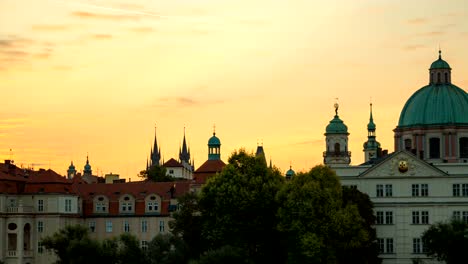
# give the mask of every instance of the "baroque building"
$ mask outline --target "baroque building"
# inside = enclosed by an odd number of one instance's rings
[[[347,131],[337,114],[327,127],[325,135],[326,141],[325,163],[336,171],[343,185],[352,186],[369,195],[374,205],[379,251],[384,264],[400,263],[398,264],[425,263],[440,263],[425,256],[426,249],[421,238],[422,234],[431,224],[456,218],[468,222],[468,97],[464,90],[452,84],[451,69],[448,63],[443,60],[439,50],[439,58],[431,64],[429,71],[429,84],[416,91],[407,101],[401,112],[397,127],[394,130],[395,152],[388,154],[380,149],[380,144],[376,139],[376,131],[371,104],[370,119],[367,126],[368,140],[364,144],[365,163],[355,166],[349,165],[343,144],[347,144]]]

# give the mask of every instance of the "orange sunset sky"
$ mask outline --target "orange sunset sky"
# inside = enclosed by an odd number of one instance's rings
[[[123,177],[137,179],[136,174],[145,167],[154,136],[155,124],[163,158],[177,157],[185,125],[187,139],[197,168],[207,159],[207,143],[215,123],[217,135],[221,140],[222,159],[226,161],[231,152],[242,147],[254,152],[258,142],[263,142],[267,158],[285,172],[291,163],[296,171],[306,170],[323,162],[325,125],[333,118],[335,98],[339,98],[340,116],[348,126],[352,164],[363,163],[362,143],[367,139],[366,125],[369,117],[369,101],[373,102],[377,136],[383,148],[393,152],[393,132],[404,104],[411,94],[428,83],[428,69],[432,61],[436,60],[439,44],[444,58],[452,66],[452,83],[466,90],[468,86],[468,5],[465,0],[415,0],[408,1],[386,0],[332,0],[322,1],[300,0],[68,0],[0,0],[0,159],[12,158],[18,166],[52,169],[64,175],[71,160],[82,171],[88,152],[94,174],[117,173]]]

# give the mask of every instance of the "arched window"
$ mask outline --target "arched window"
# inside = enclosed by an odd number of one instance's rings
[[[146,206],[145,213],[160,213],[161,207],[161,198],[160,196],[155,194],[150,194],[152,195],[148,195],[145,200]]]
[[[434,81],[434,74],[432,71],[431,76],[430,83],[434,83],[435,79]]]
[[[107,213],[108,211],[108,201],[107,197],[103,196],[98,196],[94,198],[94,212],[97,213]]]
[[[340,144],[339,143],[335,143],[334,147],[334,151],[336,155],[339,155],[340,153]]]
[[[444,73],[445,77],[445,81],[444,79],[445,83],[449,83],[448,77],[448,73],[446,72]]]
[[[134,211],[134,200],[132,196],[128,195],[125,195],[119,199],[120,207],[120,213],[133,213]]]
[[[412,147],[412,140],[410,139],[405,139],[404,142],[404,147],[406,151],[411,151]]]
[[[438,84],[441,83],[441,77],[440,73],[437,73],[437,82]]]
[[[459,139],[459,146],[460,158],[468,158],[468,137],[463,137]]]
[[[429,141],[429,158],[440,158],[440,139],[438,138],[430,138]]]

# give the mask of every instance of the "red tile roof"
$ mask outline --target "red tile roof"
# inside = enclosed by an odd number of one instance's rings
[[[194,173],[193,177],[196,183],[198,184],[202,184],[206,183],[207,179],[222,171],[222,169],[227,165],[221,160],[208,160],[200,166]]]
[[[173,158],[171,158],[171,159],[164,163],[163,166],[164,167],[182,167],[184,166]]]

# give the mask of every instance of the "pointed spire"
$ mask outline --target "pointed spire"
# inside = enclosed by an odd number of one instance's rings
[[[439,44],[439,60],[441,60],[441,49]]]
[[[185,125],[184,128],[184,132],[182,146],[181,150],[179,152],[179,158],[181,162],[184,161],[187,163],[191,162],[190,161],[190,152],[187,146],[185,131]]]

